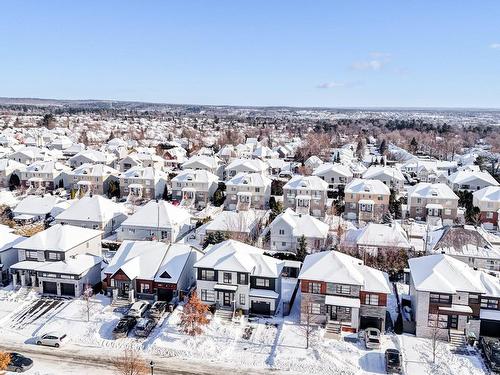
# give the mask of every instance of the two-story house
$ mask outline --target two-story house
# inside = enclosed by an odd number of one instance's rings
[[[114,162],[116,160],[116,156],[112,153],[104,152],[96,150],[86,149],[88,150],[83,150],[78,153],[70,158],[69,159],[69,164],[73,169],[84,164],[101,164],[111,166]]]
[[[353,179],[345,188],[345,217],[349,220],[357,220],[361,222],[381,222],[383,216],[389,209],[390,188],[380,180]]]
[[[188,208],[192,207],[197,208],[204,208],[209,203],[218,187],[219,178],[215,174],[203,169],[193,170],[195,169],[186,169],[181,172],[171,180],[172,188],[172,199],[180,202],[182,206]]]
[[[364,265],[361,260],[336,251],[325,251],[309,255],[305,259],[299,275],[301,294],[301,322],[308,321],[315,324],[322,324],[326,325],[327,334],[339,334],[343,331],[354,332],[371,327],[377,328],[384,332],[388,297],[391,291],[387,274],[373,268]]]
[[[28,166],[25,170],[20,172],[21,185],[28,190],[28,193],[34,192],[35,193],[41,193],[53,190],[64,186],[64,179],[66,173],[70,172],[70,168],[60,162],[52,161],[36,161]]]
[[[464,337],[473,334],[478,338],[480,334],[482,306],[484,297],[484,306],[498,309],[498,289],[498,278],[492,276],[481,270],[476,270],[463,262],[445,254],[437,254],[416,258],[409,259],[410,277],[410,295],[412,306],[412,313],[416,326],[416,336],[421,337],[437,336],[441,339],[456,342],[464,341]],[[496,285],[496,295],[490,296],[488,290],[492,291],[491,285]],[[492,299],[492,305],[489,304],[489,299]]]
[[[500,228],[499,224],[500,222],[500,186],[489,186],[474,192],[473,195],[473,206],[480,208],[480,216],[481,222],[485,228],[490,229],[496,229]]]
[[[164,172],[153,167],[133,167],[120,174],[119,178],[120,186],[120,191],[121,197],[149,200],[149,199],[160,198],[164,192],[168,182],[168,175]]]
[[[222,169],[220,159],[216,156],[198,155],[194,155],[182,164],[182,169],[187,170],[185,169],[196,170],[203,170],[211,173],[219,177],[222,177]]]
[[[328,183],[317,176],[293,176],[283,187],[283,202],[285,208],[292,208],[295,212],[303,214],[310,214],[316,217],[324,217],[327,209],[327,197]]]
[[[305,240],[308,252],[313,253],[325,249],[327,244],[329,225],[318,219],[308,214],[301,214],[297,213],[288,207],[284,212],[277,216],[270,225],[270,250],[280,252],[291,252],[296,253],[300,241],[303,236]]]
[[[363,174],[362,179],[368,179],[377,180],[381,181],[391,189],[398,191],[402,190],[405,182],[405,178],[399,169],[392,167],[375,165],[369,167]]]
[[[428,183],[420,183],[408,189],[408,198],[407,209],[409,217],[418,220],[427,221],[433,224],[437,223],[441,220],[443,224],[448,225],[453,223],[457,216],[458,202],[458,197],[447,184],[439,183],[434,184]]]
[[[81,196],[89,193],[102,195],[107,194],[109,187],[109,181],[118,181],[119,172],[115,169],[103,164],[91,164],[87,163],[77,167],[72,171],[67,173],[67,180],[66,184],[68,188],[75,191],[77,196]]]
[[[353,180],[353,174],[348,166],[338,163],[324,163],[315,168],[312,175],[319,177],[328,183],[328,190],[332,192],[336,190],[340,187],[344,187]]]
[[[267,174],[269,168],[268,164],[259,159],[251,159],[239,158],[232,161],[225,167],[224,174],[225,179],[230,179],[240,173],[245,173],[249,174],[252,173],[256,173]]]
[[[102,232],[95,230],[66,225],[57,224],[16,244],[15,248],[18,252],[19,261],[10,267],[14,287],[21,286],[31,287],[43,294],[77,297],[81,295],[86,285],[94,286],[101,281],[101,246]]]
[[[490,186],[500,186],[500,184],[491,174],[486,171],[465,168],[459,170],[448,177],[448,184],[453,191],[464,190],[473,192]]]
[[[203,257],[194,265],[197,278],[197,294],[202,302],[209,305],[213,305],[218,309],[232,311],[240,310],[245,314],[250,314],[270,316],[274,314],[280,300],[281,290],[281,273],[284,266],[284,262],[266,255],[263,250],[234,240],[228,240],[209,248]]]
[[[18,262],[18,250],[14,247],[26,238],[15,234],[14,234],[12,229],[0,225],[0,285],[3,286],[8,285],[10,282],[9,270],[12,265]]]
[[[268,208],[271,191],[271,179],[260,173],[238,173],[238,174],[226,182],[226,194],[225,207],[229,210],[247,210],[251,208],[263,210]]]

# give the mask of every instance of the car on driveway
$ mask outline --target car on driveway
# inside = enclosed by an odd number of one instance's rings
[[[400,374],[402,371],[402,357],[400,352],[396,349],[387,349],[385,352],[385,361],[386,371],[388,374],[393,373]]]
[[[114,339],[126,337],[135,325],[137,321],[136,317],[131,317],[127,316],[122,318],[121,318],[113,330],[112,334]]]
[[[157,320],[161,319],[166,312],[168,307],[168,303],[163,301],[156,301],[149,310],[148,312],[148,316],[152,318]]]
[[[22,355],[18,353],[12,352],[14,353],[9,353],[10,355],[10,361],[6,369],[7,371],[19,373],[24,372],[30,369],[33,365],[33,360]]]
[[[371,349],[377,349],[381,347],[381,341],[380,330],[376,328],[367,328],[365,331],[365,342],[366,348]]]
[[[37,338],[36,343],[38,345],[42,345],[55,347],[57,348],[63,345],[67,340],[67,335],[63,333],[55,332],[49,332]]]
[[[156,320],[151,318],[140,318],[137,322],[136,326],[135,327],[135,335],[141,337],[147,337],[156,325]]]
[[[500,338],[486,337],[482,336],[480,339],[479,344],[482,350],[488,366],[493,371],[491,372],[500,373]]]
[[[149,302],[143,301],[138,301],[134,303],[133,303],[128,312],[127,311],[127,316],[132,317],[138,318],[142,317],[150,306]]]

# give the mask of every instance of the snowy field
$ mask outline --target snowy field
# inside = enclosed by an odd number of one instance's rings
[[[95,296],[91,304],[90,321],[87,321],[86,304],[81,300],[53,300],[41,298],[34,293],[23,290],[15,292],[5,289],[0,291],[0,335],[11,345],[34,345],[35,337],[50,331],[62,331],[68,334],[69,342],[65,349],[82,355],[99,353],[118,354],[125,348],[141,350],[147,358],[173,357],[177,359],[235,366],[241,369],[273,369],[292,373],[315,374],[385,374],[384,350],[388,348],[397,348],[402,351],[405,361],[406,374],[430,374],[477,375],[486,373],[479,355],[460,356],[451,352],[447,343],[439,343],[436,364],[432,364],[430,341],[409,336],[384,335],[381,350],[366,350],[362,341],[355,342],[323,339],[323,329],[313,331],[309,348],[305,349],[306,341],[303,330],[298,323],[299,315],[299,304],[295,303],[289,316],[284,318],[260,319],[252,321],[244,320],[237,324],[222,322],[216,318],[212,319],[202,335],[195,337],[188,336],[178,330],[178,325],[182,305],[160,322],[147,339],[135,338],[132,332],[127,338],[113,340],[111,333],[125,309],[111,307],[109,298],[102,295]],[[35,358],[35,366],[28,374],[44,375],[66,373],[77,373],[47,367],[44,361],[39,362]],[[293,283],[287,286],[288,294],[293,290]]]

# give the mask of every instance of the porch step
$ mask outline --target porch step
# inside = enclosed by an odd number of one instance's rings
[[[233,312],[232,310],[218,309],[215,313],[215,317],[216,317],[224,321],[232,321],[233,316]]]
[[[118,298],[114,300],[113,300],[111,305],[114,307],[121,307],[125,306],[130,305],[130,303],[128,299],[122,298]]]
[[[467,345],[467,341],[464,333],[457,331],[450,331],[449,334],[449,342],[453,349],[460,349],[466,346]]]
[[[340,339],[341,335],[341,326],[340,324],[332,323],[327,323],[325,327],[325,332],[324,337],[327,338],[336,339]]]

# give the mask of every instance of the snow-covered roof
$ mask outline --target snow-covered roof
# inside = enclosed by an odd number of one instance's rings
[[[448,176],[448,180],[453,184],[459,184],[461,185],[470,183],[476,180],[480,180],[483,182],[492,186],[498,186],[500,185],[498,181],[486,171],[476,171],[464,170],[460,170]]]
[[[382,179],[387,178],[394,179],[400,181],[406,181],[403,175],[399,169],[391,167],[374,165],[369,167],[363,174],[363,179]]]
[[[271,224],[271,227],[278,225],[283,221],[292,227],[292,233],[294,237],[299,237],[303,236],[307,238],[326,238],[329,230],[329,225],[308,214],[299,214],[289,208],[275,218]]]
[[[465,263],[450,256],[443,254],[435,254],[417,258],[413,258],[408,261],[411,274],[416,290],[423,291],[454,294],[458,292],[485,293],[486,289],[475,274],[476,271]]]
[[[101,257],[89,254],[78,254],[73,257],[69,257],[62,261],[48,262],[50,261],[43,262],[43,264],[37,267],[37,271],[41,272],[56,273],[61,274],[76,275],[80,275],[99,263],[101,263],[102,259]]]
[[[345,165],[338,163],[325,163],[320,165],[314,170],[313,175],[318,176],[322,176],[331,173],[337,174],[348,178],[353,176],[353,175],[349,167]]]
[[[161,178],[167,179],[167,174],[162,171],[154,167],[150,167],[134,166],[121,174],[119,179],[146,179],[153,180]]]
[[[56,204],[60,199],[55,196],[47,194],[43,196],[29,195],[19,202],[15,209],[13,210],[13,214],[16,216],[23,214],[38,216],[43,216],[49,214]]]
[[[345,189],[345,193],[355,194],[360,193],[369,193],[379,195],[389,195],[390,191],[389,187],[385,185],[382,181],[378,180],[370,180],[357,178],[352,180],[349,184],[346,185]]]
[[[271,179],[265,176],[260,173],[250,173],[240,172],[226,182],[226,186],[239,186],[243,185],[257,187],[267,186],[271,185]]]
[[[4,171],[8,169],[13,170],[18,170],[22,171],[26,169],[26,165],[18,162],[14,160],[3,158],[5,159],[0,159],[0,171]]]
[[[247,273],[253,276],[276,278],[279,276],[283,267],[283,262],[270,256],[264,255],[264,250],[235,240],[228,240],[211,247],[199,261],[195,263],[194,267],[199,268],[206,268],[227,271]]]
[[[25,237],[20,236],[10,232],[3,230],[0,229],[0,253],[6,250],[16,247],[19,243],[25,239]]]
[[[156,282],[177,283],[191,254],[194,252],[199,253],[194,248],[186,244],[176,243],[170,245],[166,255],[159,266],[158,270],[154,279]]]
[[[218,177],[214,174],[206,170],[201,170],[185,169],[172,179],[172,182],[186,182],[190,181],[199,183],[203,183],[214,182],[218,181]]]
[[[426,183],[422,182],[413,186],[408,189],[408,197],[410,198],[414,197],[421,198],[434,198],[449,199],[458,200],[458,197],[449,186],[443,183]]]
[[[358,285],[364,291],[390,294],[391,290],[387,274],[373,268],[364,265],[361,260],[336,251],[324,251],[306,256],[299,277],[302,280],[309,280],[351,285]]]
[[[69,159],[70,162],[78,159],[82,157],[90,160],[95,163],[108,163],[115,159],[114,155],[97,150],[87,149],[88,150],[83,150],[81,151],[77,154]]]
[[[87,176],[98,177],[110,175],[118,176],[120,173],[119,171],[113,168],[103,164],[96,164],[84,163],[84,164],[74,169],[70,174],[74,176]]]
[[[52,173],[62,171],[68,172],[72,170],[67,166],[61,163],[56,161],[49,160],[47,161],[36,161],[29,165],[26,169],[27,172],[48,173]]]
[[[48,250],[65,252],[91,239],[101,235],[102,231],[68,225],[56,224],[43,231],[37,233],[21,242],[16,245],[16,248],[31,250]]]
[[[250,233],[255,227],[260,219],[262,218],[265,211],[247,210],[245,211],[223,211],[216,215],[213,220],[208,223],[205,227],[205,231],[237,232]]]
[[[234,159],[228,166],[227,164],[226,170],[236,169],[254,172],[261,172],[267,170],[268,167],[267,164],[259,159]]]
[[[474,198],[478,199],[479,201],[492,202],[500,202],[500,186],[488,186],[473,193]]]
[[[137,212],[123,222],[121,226],[128,227],[157,228],[170,228],[183,223],[189,220],[191,216],[188,211],[180,207],[175,206],[163,200],[151,200],[145,205],[139,208]]]
[[[200,164],[204,166],[209,169],[213,169],[212,170],[217,168],[220,161],[216,156],[199,155],[195,155],[191,157],[181,165],[183,169],[188,169],[193,168],[196,164]]]
[[[359,231],[356,242],[358,246],[390,247],[406,249],[411,249],[412,245],[409,241],[406,233],[399,223],[395,222],[389,224],[369,223]]]
[[[283,187],[283,189],[296,190],[306,189],[313,190],[318,190],[322,191],[327,190],[329,184],[317,176],[304,176],[298,175],[291,178]]]
[[[56,217],[56,221],[85,221],[101,223],[107,222],[115,217],[125,215],[125,207],[99,195],[93,195],[92,197],[86,196],[78,200],[68,208]]]

